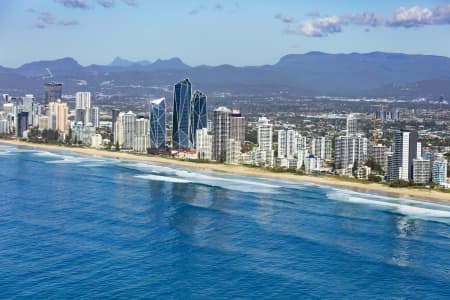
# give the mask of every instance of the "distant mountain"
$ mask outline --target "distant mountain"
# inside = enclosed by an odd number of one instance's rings
[[[55,76],[63,74],[74,74],[78,72],[82,71],[83,67],[75,60],[72,58],[68,57],[60,59],[47,61],[40,61],[28,63],[21,66],[15,70],[16,73],[21,74],[27,76],[48,76],[46,69],[47,67]]]
[[[129,67],[135,65],[140,66],[144,66],[151,65],[151,62],[147,61],[148,60],[143,60],[135,62],[134,62],[130,60],[124,59],[120,57],[116,57],[109,65],[109,66],[116,67]]]
[[[290,54],[283,57],[273,65],[239,67],[228,65],[190,67],[177,57],[166,60],[157,60],[152,63],[145,61],[134,62],[117,56],[110,65],[91,65],[84,68],[71,58],[65,58],[52,61],[43,61],[28,63],[16,69],[0,68],[0,74],[15,74],[42,79],[46,72],[45,68],[49,68],[58,80],[66,80],[66,88],[71,87],[67,82],[75,82],[80,79],[89,79],[93,89],[100,84],[101,80],[112,81],[122,85],[143,84],[171,85],[181,79],[188,77],[205,91],[225,91],[233,93],[261,94],[287,92],[292,96],[313,95],[362,96],[368,95],[397,96],[405,95],[416,96],[447,94],[448,89],[445,82],[450,81],[450,58],[430,55],[414,55],[378,52],[363,54],[356,53],[344,54],[330,54],[319,52],[312,52],[304,54]],[[8,86],[4,75],[0,81],[0,89]]]

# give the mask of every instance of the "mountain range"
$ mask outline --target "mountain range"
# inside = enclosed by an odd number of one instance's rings
[[[17,68],[0,67],[0,89],[7,90],[12,85],[10,78],[29,82],[35,81],[40,84],[49,78],[47,67],[53,73],[54,79],[64,82],[67,88],[71,90],[71,83],[81,79],[89,81],[89,87],[95,90],[104,80],[113,81],[117,84],[127,84],[170,85],[186,77],[190,77],[196,86],[206,91],[223,91],[235,93],[270,93],[285,92],[293,96],[328,95],[344,96],[395,97],[399,96],[416,97],[437,97],[441,95],[450,95],[450,58],[441,56],[375,52],[363,54],[356,53],[344,54],[330,54],[319,52],[311,52],[304,54],[291,54],[283,57],[274,65],[250,66],[234,66],[230,65],[210,66],[189,66],[178,58],[152,61],[131,61],[117,56],[109,65],[96,65],[82,66],[74,58],[65,58],[54,60],[27,63]]]

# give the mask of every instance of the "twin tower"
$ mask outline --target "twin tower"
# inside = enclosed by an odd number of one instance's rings
[[[188,78],[177,83],[174,88],[173,109],[172,140],[173,149],[194,149],[196,141],[196,133],[197,129],[207,128],[207,98],[205,94],[197,90],[192,96],[192,89],[190,80]]]

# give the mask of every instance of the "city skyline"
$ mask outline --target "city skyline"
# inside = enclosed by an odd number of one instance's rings
[[[174,10],[175,1],[103,0],[68,0],[8,1],[0,3],[1,34],[0,43],[13,46],[0,49],[0,66],[15,67],[29,61],[52,59],[70,56],[76,58],[82,65],[110,63],[117,55],[134,61],[165,59],[178,56],[189,65],[209,64],[258,65],[275,63],[281,56],[291,53],[303,53],[311,51],[321,51],[331,53],[370,52],[379,51],[450,56],[450,41],[440,38],[450,34],[450,5],[445,1],[379,1],[375,3],[366,1],[348,1],[345,6],[327,1],[317,1],[313,3],[298,1],[266,2],[262,5],[256,1],[188,1],[178,2]],[[181,27],[185,33],[179,34]],[[196,40],[201,40],[201,48]],[[28,50],[33,44],[33,51]]]

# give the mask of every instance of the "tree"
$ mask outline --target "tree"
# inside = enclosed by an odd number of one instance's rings
[[[116,141],[116,146],[115,147],[116,149],[114,150],[119,151],[120,150],[119,143],[120,142]]]

